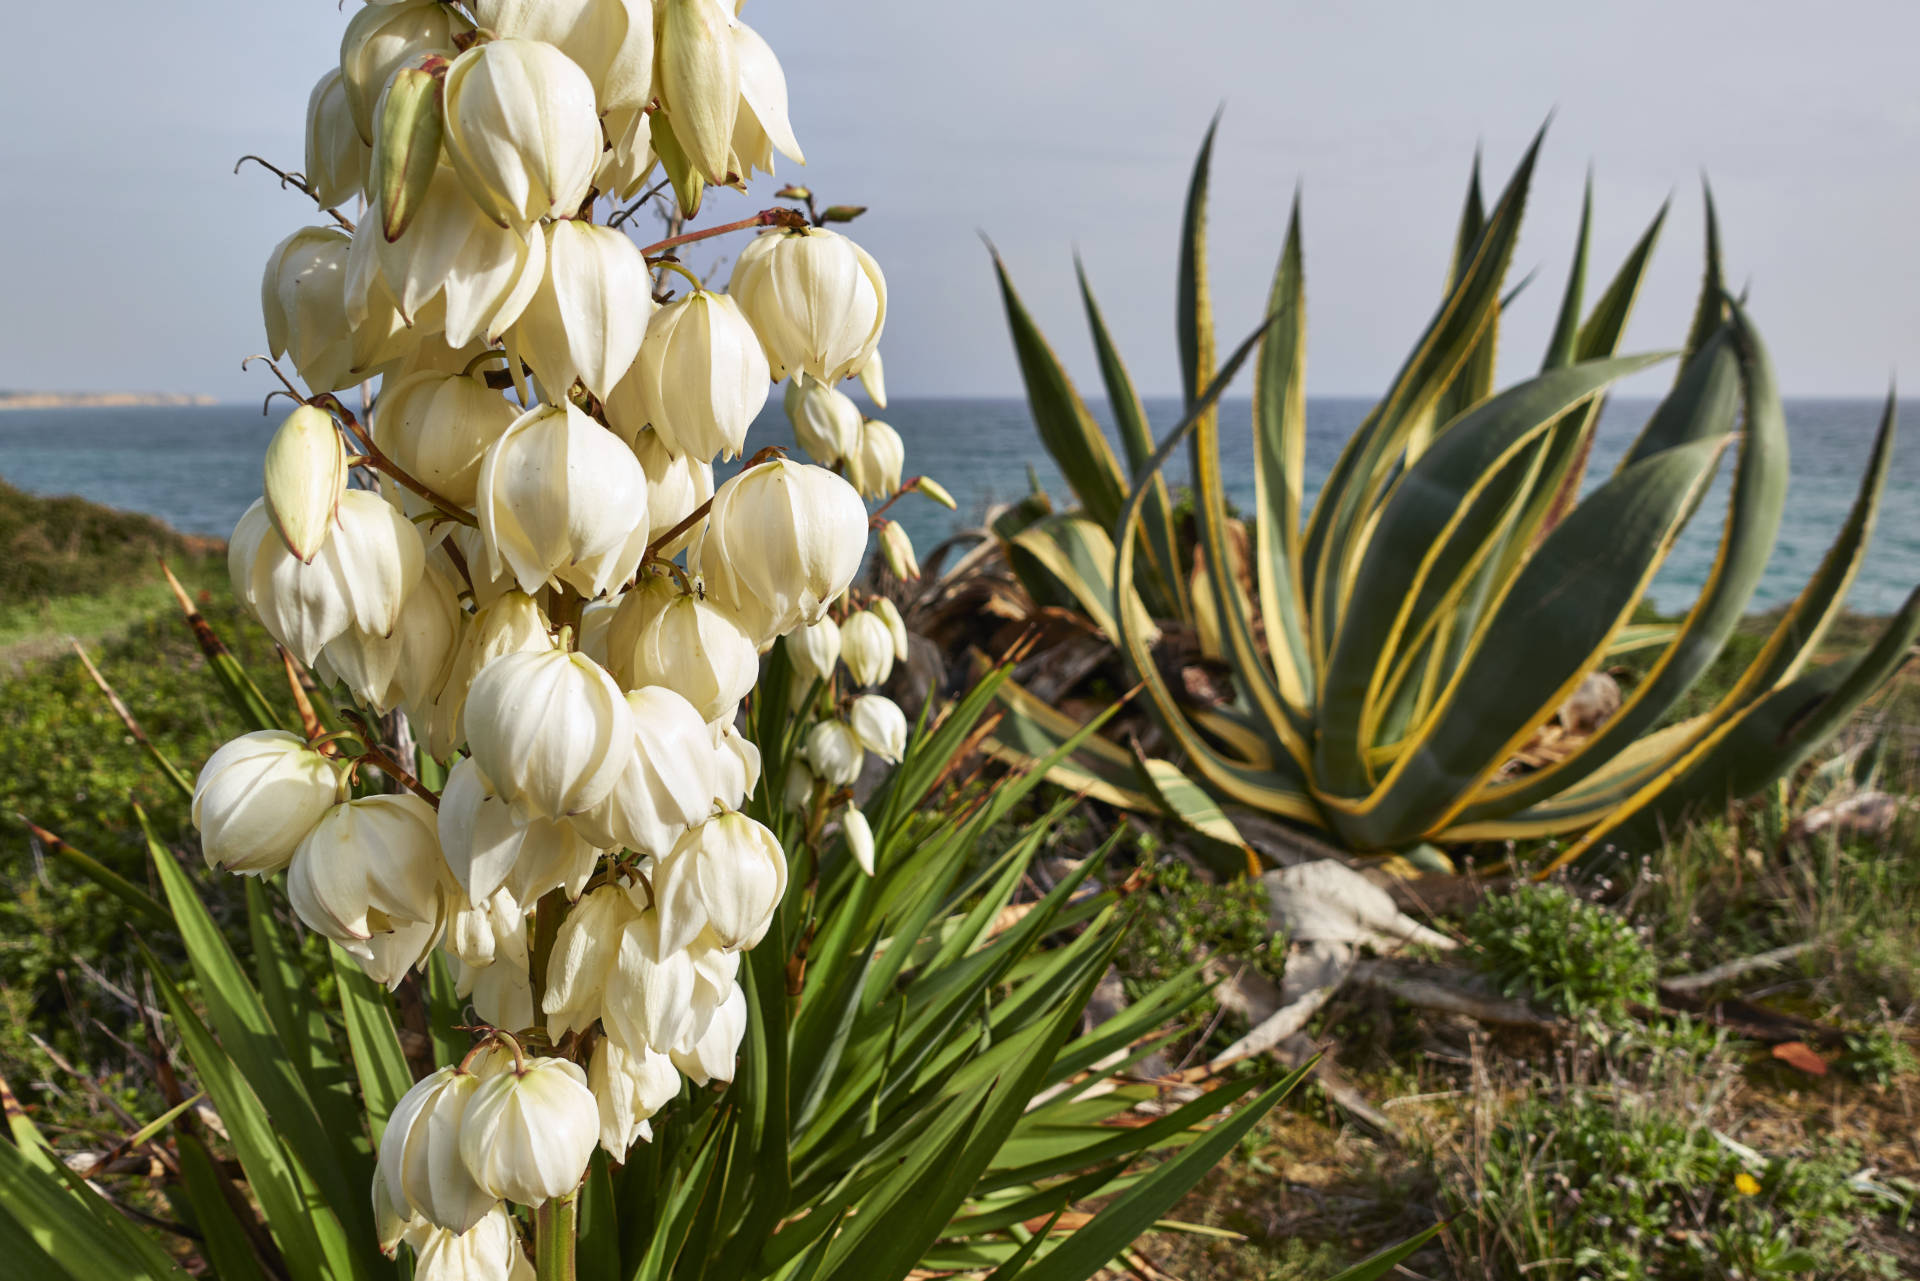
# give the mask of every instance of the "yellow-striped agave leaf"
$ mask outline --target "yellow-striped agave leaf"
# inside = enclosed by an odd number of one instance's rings
[[[1130,585],[1116,593],[1113,544],[1106,530],[1085,517],[1075,516],[1050,516],[1032,523],[1009,544],[1011,563],[1030,586],[1036,581],[1036,566],[1062,594],[1078,604],[1092,622],[1116,645],[1119,638],[1117,597],[1125,602],[1125,610],[1150,643],[1158,638],[1158,630],[1143,602]]]

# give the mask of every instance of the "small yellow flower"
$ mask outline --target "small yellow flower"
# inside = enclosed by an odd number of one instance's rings
[[[1741,1195],[1749,1197],[1758,1195],[1762,1190],[1762,1186],[1758,1180],[1748,1172],[1742,1171],[1736,1175],[1734,1182],[1735,1188]]]

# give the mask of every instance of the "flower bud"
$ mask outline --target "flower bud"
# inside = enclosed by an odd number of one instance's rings
[[[890,573],[900,580],[914,580],[919,578],[920,571],[916,555],[909,536],[900,522],[888,520],[882,523],[879,533],[879,544],[882,557]]]
[[[413,341],[390,293],[382,286],[372,291],[350,316],[348,304],[348,262],[353,239],[337,228],[304,228],[283,239],[269,257],[262,281],[262,304],[270,355],[287,358],[314,392],[335,391],[366,379],[384,362],[397,358]]]
[[[499,798],[478,765],[470,757],[459,761],[448,775],[437,816],[437,830],[446,862],[470,903],[483,905],[505,886],[517,902],[531,904],[550,889],[563,887],[576,897],[594,870],[600,852],[566,822],[516,816],[507,802]]]
[[[714,1081],[732,1082],[740,1046],[747,1029],[749,1013],[744,991],[736,982],[729,986],[727,993],[697,1036],[683,1037],[670,1052],[670,1064],[686,1075],[699,1087]]]
[[[680,1094],[681,1076],[666,1054],[647,1049],[630,1052],[611,1038],[603,1038],[595,1048],[588,1072],[589,1083],[598,1104],[600,1123],[600,1145],[614,1161],[623,1161],[636,1139],[652,1139],[649,1118]]]
[[[270,442],[264,460],[264,496],[270,520],[301,563],[309,565],[322,547],[346,486],[348,466],[345,446],[330,414],[304,404],[289,414]]]
[[[881,355],[876,349],[855,373],[872,403],[878,408],[883,410],[887,408],[887,399],[883,364]]]
[[[796,758],[789,762],[782,793],[782,803],[786,809],[796,812],[804,811],[810,803],[816,780],[812,771],[804,761]]]
[[[759,784],[762,770],[761,755],[757,746],[737,730],[731,723],[721,722],[709,727],[713,734],[718,778],[715,794],[717,809],[738,810]]]
[[[898,433],[887,423],[877,420],[867,420],[861,425],[857,450],[848,457],[848,475],[863,497],[877,499],[890,496],[899,490],[905,459],[905,446]]]
[[[731,27],[734,51],[739,70],[741,104],[730,140],[739,177],[749,179],[754,168],[772,174],[775,149],[801,165],[806,163],[789,121],[787,80],[775,54],[762,37],[737,19]]]
[[[443,1066],[428,1075],[403,1094],[389,1117],[378,1150],[378,1171],[393,1208],[402,1218],[416,1217],[456,1234],[468,1232],[493,1210],[497,1198],[479,1186],[460,1157],[460,1137],[467,1111],[481,1082],[478,1077],[455,1066]]]
[[[907,662],[910,651],[910,638],[903,619],[897,607],[892,600],[884,596],[875,597],[868,611],[882,619],[888,630],[892,641],[894,656],[897,662]]]
[[[690,556],[695,570],[704,576],[709,596],[763,648],[801,622],[814,623],[851,582],[865,554],[867,511],[852,487],[829,471],[780,459],[742,471],[717,489],[706,530]]]
[[[376,493],[351,489],[342,494],[331,532],[311,564],[303,564],[269,526],[263,533],[265,500],[258,501],[259,519],[250,510],[237,527],[229,558],[237,592],[254,611],[266,629],[304,663],[311,664],[323,646],[352,627],[380,636],[392,633],[402,605],[424,570],[424,548],[416,528]]]
[[[439,166],[443,131],[438,79],[428,67],[445,64],[443,60],[430,60],[421,65],[402,66],[393,75],[377,104],[369,199],[378,206],[378,227],[385,241],[398,241],[417,211]]]
[[[584,895],[561,922],[551,953],[543,1002],[550,1035],[557,1040],[571,1030],[588,1028],[600,1016],[625,929],[641,917],[628,891],[617,885],[605,885]]]
[[[946,488],[930,477],[922,475],[917,479],[916,490],[926,497],[951,511],[957,510],[957,502]]]
[[[635,640],[631,669],[634,685],[662,685],[680,694],[695,707],[704,721],[726,718],[757,682],[759,669],[755,644],[724,614],[695,595],[684,594],[670,601],[643,625]]]
[[[688,947],[703,929],[711,928],[720,946],[730,951],[753,947],[764,936],[787,885],[787,867],[784,853],[774,835],[762,825],[739,813],[722,813],[690,829],[654,870],[653,879],[662,948],[672,952]]]
[[[446,309],[440,320],[446,345],[454,349],[497,341],[523,314],[547,271],[547,237],[538,223],[518,229],[498,227],[473,202],[453,170],[443,165],[433,169],[402,233],[393,241],[375,231],[356,237],[349,260],[348,317],[357,321],[371,298],[392,296],[402,318],[424,329],[428,305],[439,299]],[[464,359],[445,372],[456,372],[467,363]]]
[[[815,724],[807,734],[805,745],[806,758],[814,774],[833,788],[850,787],[858,778],[863,762],[863,750],[859,738],[844,721],[829,719]]]
[[[719,787],[707,724],[692,704],[671,689],[653,684],[630,692],[625,699],[632,713],[633,750],[607,799],[574,819],[574,827],[602,848],[626,848],[656,858],[665,857],[686,830],[711,814]]]
[[[582,654],[552,650],[515,653],[493,660],[475,677],[465,706],[465,724],[472,757],[499,794],[522,815],[558,819],[588,810],[605,798],[617,782],[632,748],[633,724],[628,706],[610,675]]]
[[[659,915],[650,910],[629,921],[620,932],[614,963],[606,983],[602,1016],[609,1033],[630,1049],[671,1047],[694,1025],[695,966],[689,952],[663,947]]]
[[[871,877],[875,869],[875,842],[869,821],[857,806],[849,804],[841,812],[842,831],[848,850],[864,874]]]
[[[561,401],[577,379],[596,397],[604,400],[635,362],[653,310],[652,283],[644,257],[635,243],[620,231],[579,221],[554,222],[548,234],[546,271],[514,330],[515,340],[552,400]]]
[[[675,137],[695,171],[709,184],[723,185],[728,181],[735,123],[740,104],[741,86],[740,67],[733,36],[731,15],[712,0],[661,0],[662,20],[657,53],[659,74],[657,89]]]
[[[768,398],[770,379],[764,351],[733,297],[698,289],[652,314],[637,358],[608,403],[609,421],[617,424],[637,418],[651,425],[669,451],[705,462],[719,456],[730,459],[741,454],[748,429]]]
[[[802,626],[787,634],[784,641],[798,693],[804,694],[812,682],[829,680],[840,657],[842,644],[839,627],[830,617],[822,617],[817,623]]]
[[[851,240],[825,228],[808,228],[764,234],[742,250],[728,287],[762,341],[775,380],[798,368],[825,384],[834,385],[870,360],[885,322],[886,282],[875,260]]]
[[[477,513],[495,575],[509,567],[525,592],[534,593],[557,573],[591,597],[630,576],[643,553],[647,489],[645,471],[626,444],[570,404],[538,407],[517,419],[485,453],[477,482]]]
[[[403,604],[390,634],[382,636],[351,627],[323,649],[323,664],[382,715],[404,702],[417,708],[429,706],[442,689],[452,665],[459,635],[461,613],[453,584],[433,569],[425,569]]]
[[[691,455],[671,453],[654,430],[644,429],[637,436],[632,447],[648,477],[648,540],[651,544],[690,516],[714,495],[712,465]],[[657,554],[669,559],[689,545],[696,532],[690,529],[669,544],[663,545]]]
[[[579,1065],[558,1058],[536,1058],[484,1080],[475,1091],[460,1129],[459,1152],[474,1180],[493,1197],[533,1207],[574,1191],[582,1179],[599,1135],[598,1105]]]
[[[349,22],[340,48],[340,68],[346,100],[360,139],[370,146],[374,141],[375,107],[393,72],[427,54],[453,55],[454,16],[448,7],[433,0],[413,0],[409,2],[364,6]]]
[[[329,70],[316,84],[310,95],[306,128],[305,175],[314,188],[314,198],[322,208],[343,206],[364,190],[371,158],[370,147],[360,136],[355,126],[342,75],[337,68]]]
[[[828,467],[844,458],[852,459],[857,453],[861,437],[862,421],[861,414],[851,398],[834,388],[797,372],[790,379],[783,404],[794,431],[796,442],[817,463]]]
[[[849,714],[849,724],[865,750],[890,763],[897,763],[905,752],[908,728],[904,713],[892,700],[877,694],[865,694],[854,699]]]
[[[436,835],[434,811],[421,798],[408,794],[371,796],[336,804],[297,846],[288,871],[287,891],[290,903],[304,923],[365,962],[394,962],[402,974],[430,951],[447,916],[445,866]],[[378,957],[368,942],[376,936],[406,930],[409,957]]]
[[[558,49],[541,42],[509,38],[480,43],[456,58],[443,81],[447,156],[476,203],[500,226],[523,226],[542,218],[565,218],[577,212],[587,196],[603,145],[592,85],[585,72]]]
[[[510,401],[487,387],[483,378],[427,372],[411,375],[383,391],[375,410],[372,429],[377,445],[403,469],[447,500],[463,508],[475,504],[480,470],[486,451],[521,415]]]
[[[191,810],[192,821],[201,834],[203,855],[209,867],[244,874],[267,874],[283,869],[308,833],[347,792],[339,769],[297,735],[280,731],[256,731],[227,742],[208,759],[196,779]]]
[[[871,611],[859,611],[848,617],[841,625],[842,643],[842,659],[858,686],[873,686],[883,684],[891,674],[895,657],[893,636],[886,622]]]

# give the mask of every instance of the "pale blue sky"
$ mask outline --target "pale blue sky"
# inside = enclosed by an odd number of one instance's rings
[[[1556,112],[1516,267],[1543,271],[1505,331],[1505,374],[1531,366],[1567,264],[1584,170],[1597,173],[1597,252],[1607,271],[1669,192],[1677,203],[1628,345],[1669,346],[1682,335],[1699,267],[1699,173],[1710,173],[1721,205],[1732,279],[1752,284],[1752,304],[1789,392],[1876,394],[1897,367],[1920,378],[1920,6],[1906,0],[1607,3],[1281,3],[1267,0],[984,0],[945,5],[879,0],[750,0],[743,15],[766,35],[789,70],[796,128],[812,163],[794,174],[830,199],[875,207],[853,231],[883,262],[894,299],[884,346],[893,394],[1007,394],[1018,384],[979,230],[1000,245],[1033,307],[1084,384],[1096,382],[1071,280],[1072,249],[1081,248],[1122,347],[1149,392],[1173,390],[1173,257],[1184,178],[1209,115],[1224,101],[1213,226],[1214,282],[1224,331],[1238,333],[1257,321],[1295,181],[1304,183],[1310,320],[1309,387],[1319,395],[1378,392],[1433,306],[1472,149],[1481,142],[1496,186],[1542,118]],[[237,155],[253,150],[298,167],[306,92],[334,54],[345,19],[333,0],[204,0],[167,6],[107,4],[14,6],[9,74],[0,84],[0,167],[11,177],[0,219],[11,305],[0,312],[0,387],[202,390],[232,399],[266,392],[265,376],[241,376],[238,361],[261,346],[258,269],[275,241],[311,214],[261,170],[229,173]],[[760,206],[724,192],[714,214],[738,217]]]

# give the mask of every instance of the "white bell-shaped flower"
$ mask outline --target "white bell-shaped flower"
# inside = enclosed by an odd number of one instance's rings
[[[378,200],[349,257],[348,316],[357,321],[376,297],[391,295],[403,319],[415,325],[431,302],[444,300],[444,312],[437,312],[448,346],[458,349],[475,342],[493,343],[523,315],[546,273],[548,240],[539,223],[517,228],[498,226],[475,204],[451,166],[437,167],[405,230],[392,242],[381,232]]]
[[[577,379],[595,397],[605,400],[636,361],[654,306],[648,266],[637,245],[621,231],[584,222],[570,220],[553,223],[547,237],[546,270],[513,331],[514,340],[553,401],[562,400]]]
[[[758,679],[759,667],[755,643],[725,614],[694,594],[683,594],[665,604],[646,621],[635,638],[631,669],[634,685],[663,685],[684,696],[707,722],[729,717]]]
[[[818,622],[798,627],[786,635],[783,642],[794,674],[796,696],[803,696],[812,682],[829,680],[840,659],[842,644],[839,626],[829,617],[823,616]]]
[[[767,400],[771,374],[759,340],[732,296],[699,289],[652,314],[636,360],[608,403],[609,421],[617,425],[635,418],[650,425],[671,452],[705,462],[717,456],[731,460],[742,452],[748,429]]]
[[[676,455],[669,450],[653,429],[643,429],[634,440],[633,449],[648,477],[648,543],[657,541],[710,500],[714,493],[713,469],[709,463],[689,454]],[[691,543],[696,531],[690,529],[658,549],[658,556],[670,559]]]
[[[865,554],[867,510],[851,486],[827,470],[780,459],[745,470],[718,487],[704,533],[690,557],[711,598],[762,647],[799,624],[816,622],[851,582]]]
[[[477,1076],[456,1066],[442,1066],[411,1087],[397,1103],[387,1121],[378,1152],[379,1175],[394,1210],[403,1218],[417,1218],[456,1234],[468,1232],[493,1210],[498,1198],[477,1185],[460,1156],[460,1137],[468,1106],[481,1082]]]
[[[464,708],[473,680],[494,659],[511,653],[554,649],[547,617],[533,598],[510,586],[464,621],[446,682],[433,708],[435,727],[443,727],[449,744],[466,740]],[[470,569],[476,563],[470,554],[468,561]],[[486,563],[483,554],[478,563]]]
[[[409,376],[383,391],[373,416],[374,440],[397,464],[441,496],[463,508],[475,503],[480,469],[486,451],[522,415],[509,400],[487,387],[483,378],[428,372]]]
[[[475,760],[468,758],[460,760],[448,774],[437,816],[437,830],[450,871],[471,904],[485,903],[505,886],[517,902],[531,904],[551,889],[564,888],[576,898],[596,866],[600,851],[566,822],[520,816],[496,794]]]
[[[584,69],[595,87],[600,112],[645,106],[651,96],[654,55],[653,7],[649,0],[475,0],[471,8],[479,25],[499,35],[542,41],[554,45]]]
[[[317,823],[296,849],[288,870],[287,890],[290,904],[305,924],[366,963],[377,959],[369,941],[380,935],[404,931],[411,958],[382,957],[383,962],[406,959],[401,974],[430,952],[447,917],[449,881],[436,834],[434,810],[419,798],[408,794],[370,796],[337,804]]]
[[[681,1087],[681,1075],[667,1055],[646,1048],[631,1052],[609,1037],[601,1039],[594,1050],[588,1071],[589,1084],[598,1103],[600,1122],[600,1145],[614,1161],[623,1161],[636,1140],[653,1138],[649,1119],[678,1095]]]
[[[322,76],[310,94],[306,128],[304,174],[314,188],[314,198],[323,209],[346,205],[365,189],[371,158],[371,147],[361,137],[354,122],[342,73],[335,67]]]
[[[602,801],[616,784],[632,750],[633,730],[630,708],[610,675],[582,654],[548,650],[512,653],[491,662],[475,676],[465,707],[465,728],[474,761],[499,794],[524,816],[557,819],[584,812]]]
[[[424,566],[424,547],[417,529],[376,493],[351,489],[342,495],[332,530],[311,564],[303,564],[265,519],[263,499],[237,524],[229,556],[236,592],[253,610],[265,628],[304,663],[311,664],[323,646],[353,626],[381,637],[392,633],[404,602],[419,580]]]
[[[889,497],[900,489],[905,460],[905,446],[897,431],[888,424],[878,420],[867,420],[861,425],[857,449],[846,457],[848,476],[864,498],[877,499]]]
[[[497,1198],[532,1207],[570,1193],[580,1184],[599,1135],[598,1105],[580,1066],[558,1058],[536,1058],[499,1072],[480,1083],[466,1109],[459,1140],[460,1155],[478,1186]]]
[[[448,928],[448,949],[455,954],[455,994],[471,1000],[481,1020],[496,1027],[523,1027],[533,1022],[535,1016],[529,971],[528,922],[525,908],[504,888],[487,900],[456,912]]]
[[[542,218],[564,218],[578,212],[590,189],[603,144],[592,82],[581,68],[552,44],[508,37],[478,44],[455,58],[444,79],[445,153],[476,203],[499,225],[522,227]]]
[[[734,51],[739,68],[741,101],[731,141],[740,178],[750,178],[755,169],[772,174],[775,150],[802,165],[806,161],[790,124],[787,81],[778,60],[768,43],[746,24],[736,21],[732,28]]]
[[[789,762],[782,792],[782,804],[788,811],[804,812],[811,802],[816,782],[816,778],[811,769],[803,759],[794,759]]]
[[[844,459],[852,460],[856,456],[861,437],[862,415],[849,395],[796,371],[789,381],[782,403],[794,430],[796,442],[817,463],[827,467]]]
[[[741,251],[728,287],[762,341],[775,380],[798,368],[827,385],[836,384],[870,360],[884,327],[887,297],[885,280],[877,263],[853,241],[828,229],[811,228],[765,233]]]
[[[497,1205],[471,1230],[460,1235],[419,1221],[406,1230],[405,1239],[415,1250],[413,1281],[535,1281],[536,1273],[522,1246],[513,1217],[504,1205]]]
[[[889,763],[897,763],[905,752],[908,728],[904,712],[890,699],[878,694],[864,694],[854,699],[849,712],[849,724],[864,749]]]
[[[573,826],[598,847],[630,849],[655,858],[665,857],[687,829],[711,814],[725,781],[717,776],[718,765],[707,724],[693,705],[671,688],[651,684],[625,695],[632,714],[633,750],[611,792],[602,802],[573,819]]]
[[[476,500],[480,525],[495,574],[509,568],[526,593],[534,593],[560,571],[593,569],[594,578],[574,585],[587,595],[597,595],[621,580],[621,565],[607,560],[608,556],[624,559],[639,530],[641,546],[630,558],[635,566],[643,553],[648,490],[644,469],[627,445],[571,404],[538,407],[516,420],[486,452],[479,474]]]
[[[600,190],[623,203],[635,200],[644,189],[659,160],[653,149],[649,114],[640,108],[620,108],[605,114],[604,125],[609,144],[602,157],[594,182]],[[647,0],[625,0],[629,3],[643,3]]]
[[[872,613],[881,618],[887,627],[893,644],[894,655],[897,662],[907,662],[910,652],[910,639],[904,620],[894,602],[885,596],[879,596],[874,599],[869,608]]]
[[[262,279],[262,307],[270,355],[290,359],[299,375],[314,392],[334,391],[368,379],[385,362],[398,358],[414,341],[390,291],[381,282],[349,308],[349,265],[353,239],[337,227],[309,227],[295,232],[279,243],[269,257]]]
[[[610,1034],[630,1049],[673,1046],[693,1024],[696,1012],[693,1003],[696,975],[693,959],[686,950],[673,950],[662,946],[661,925],[657,913],[649,910],[627,923],[620,932],[613,966],[606,980],[601,1016]]]
[[[788,884],[785,854],[772,832],[744,814],[723,812],[690,829],[655,868],[652,876],[662,949],[675,952],[686,947],[706,929],[711,929],[719,945],[729,951],[752,947],[763,938]]]
[[[444,685],[454,659],[462,617],[454,584],[429,566],[408,594],[389,634],[382,636],[351,627],[324,647],[321,662],[382,715],[405,702],[412,707],[429,707]]]
[[[744,991],[736,982],[730,986],[725,997],[698,1035],[683,1038],[670,1052],[670,1063],[699,1087],[714,1081],[732,1082],[740,1046],[747,1029],[749,1013]]]
[[[633,659],[635,646],[643,629],[658,612],[683,593],[671,578],[662,574],[646,573],[632,587],[615,598],[613,612],[608,621],[604,643],[608,654],[607,669],[624,688],[632,689],[646,683],[633,678]]]
[[[551,951],[543,1003],[549,1034],[557,1040],[571,1030],[585,1029],[600,1018],[626,928],[640,919],[641,913],[627,889],[617,885],[604,885],[585,894],[561,922]]]
[[[692,167],[708,184],[723,185],[728,181],[735,123],[740,105],[740,67],[732,30],[735,22],[730,8],[711,0],[660,0],[661,23],[658,35],[656,88],[675,136]]]
[[[201,836],[203,854],[209,867],[244,874],[264,875],[284,869],[300,842],[337,802],[346,799],[347,791],[341,769],[297,735],[282,731],[256,731],[227,742],[208,759],[196,779],[190,815]]]
[[[374,139],[375,107],[393,72],[429,53],[452,57],[456,20],[452,9],[433,0],[404,0],[398,3],[372,4],[360,9],[349,22],[340,47],[340,68],[350,115],[362,141],[370,146]],[[457,29],[465,29],[466,23],[458,22]]]
[[[819,721],[807,733],[804,748],[807,761],[816,776],[834,788],[851,786],[859,776],[864,758],[864,751],[858,737],[845,722],[835,719]]]
[[[841,811],[841,825],[846,844],[856,863],[868,877],[872,877],[875,869],[875,839],[869,822],[858,806],[850,804]]]
[[[893,636],[885,620],[869,609],[852,614],[841,624],[842,646],[842,660],[859,686],[875,686],[885,683],[891,675],[895,659]]]

